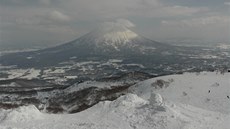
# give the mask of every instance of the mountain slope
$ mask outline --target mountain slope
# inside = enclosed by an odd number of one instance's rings
[[[65,44],[58,46],[36,51],[30,52],[25,52],[7,55],[0,57],[1,64],[6,65],[30,66],[39,66],[39,65],[43,66],[52,65],[69,60],[73,55],[79,59],[96,58],[104,57],[102,58],[109,58],[118,57],[122,58],[127,57],[155,54],[163,51],[167,49],[174,49],[171,46],[153,41],[140,36],[126,27],[121,25],[110,25],[108,26],[104,26],[97,29],[75,40]]]
[[[211,129],[228,129],[229,114],[230,112],[229,108],[230,102],[227,96],[229,95],[230,73],[223,74],[212,72],[204,72],[200,73],[187,73],[179,75],[173,75],[158,77],[143,81],[130,87],[126,94],[113,101],[106,101],[100,102],[92,107],[78,113],[72,114],[47,114],[45,109],[43,112],[39,112],[37,108],[33,106],[24,106],[14,109],[10,109],[6,110],[0,109],[0,129],[6,129],[10,128],[17,129],[26,129],[30,128],[37,129],[41,128],[44,129],[70,129],[74,128],[83,129],[109,129],[165,129]],[[103,84],[103,82],[98,83],[94,82],[91,84],[86,82],[81,84],[81,86],[67,88],[66,91],[71,92],[79,90],[82,88],[95,84],[92,86],[104,89],[108,89],[113,86],[107,82]],[[62,101],[66,102],[66,98]]]
[[[226,116],[222,114],[204,110],[202,109],[187,105],[176,103],[164,102],[164,104],[151,103],[151,101],[156,101],[155,99],[150,101],[142,99],[136,95],[132,94],[128,94],[121,97],[114,101],[108,101],[102,102],[96,105],[89,109],[79,113],[69,115],[67,114],[47,114],[39,112],[34,106],[22,107],[12,111],[5,110],[0,112],[0,120],[1,124],[0,127],[3,129],[13,128],[16,129],[24,129],[28,128],[39,129],[39,128],[46,129],[70,129],[74,128],[83,129],[87,128],[88,129],[140,129],[180,129],[209,129],[219,123],[223,122]],[[222,125],[223,126],[218,126],[223,128],[221,129],[228,128]]]
[[[149,98],[151,91],[161,94],[164,99],[175,102],[187,104],[202,108],[208,110],[225,113],[230,113],[230,103],[229,98],[230,92],[229,88],[230,84],[230,73],[223,74],[214,72],[202,72],[200,73],[186,73],[179,75],[171,75],[160,77],[155,78],[143,81],[130,88],[130,92],[134,93],[143,98]]]

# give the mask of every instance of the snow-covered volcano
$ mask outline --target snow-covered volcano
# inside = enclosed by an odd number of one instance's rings
[[[32,52],[25,52],[3,56],[1,58],[1,63],[4,65],[11,65],[26,66],[24,65],[31,66],[37,66],[52,65],[67,61],[72,57],[77,57],[78,59],[97,58],[116,58],[118,57],[123,58],[132,57],[136,57],[144,55],[157,55],[157,54],[170,49],[173,49],[173,47],[169,45],[153,41],[143,37],[134,32],[130,30],[128,24],[116,23],[106,24],[101,26],[89,33],[77,39],[67,43],[57,46],[45,49]]]
[[[147,51],[153,51],[160,46],[162,47],[162,44],[148,39],[141,36],[131,30],[126,26],[122,24],[106,24],[101,26],[89,33],[75,40],[70,43],[74,46],[81,46],[81,48],[86,47],[89,49],[91,48],[93,50],[90,52],[94,52],[94,54],[98,54],[102,52],[107,52],[105,53],[112,52],[120,52],[125,51],[127,54],[127,51],[138,52],[144,53]],[[65,44],[66,45],[69,43]]]

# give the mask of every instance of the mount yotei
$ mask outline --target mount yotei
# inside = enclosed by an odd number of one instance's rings
[[[162,52],[172,52],[176,49],[172,46],[154,41],[151,40],[139,35],[136,33],[130,30],[126,27],[122,25],[112,24],[114,25],[105,25],[77,39],[67,43],[58,46],[36,51],[30,52],[25,52],[3,56],[1,58],[1,64],[24,66],[47,66],[52,65],[72,59],[73,60],[75,58],[79,60],[89,58],[93,59],[100,58],[106,59],[104,58],[120,58],[135,57],[145,55],[151,55],[162,54]]]
[[[126,25],[120,24],[107,24],[75,40],[58,46],[40,50],[27,52],[22,52],[0,55],[0,128],[11,128],[18,127],[23,128],[95,128],[134,128],[139,129],[146,128],[160,128],[164,129],[179,128],[200,128],[198,129],[217,127],[225,128],[229,119],[229,115],[224,115],[229,112],[229,92],[227,89],[229,85],[230,59],[230,49],[227,47],[195,47],[175,46],[150,40],[130,30]],[[75,113],[71,115],[66,114],[62,115],[58,114],[52,115],[45,114],[46,112],[53,113]],[[66,118],[66,121],[61,120],[62,116]],[[200,72],[202,71],[216,71],[214,72]],[[196,72],[194,73],[183,73],[185,72]],[[222,126],[215,124],[219,122]],[[49,121],[51,117],[53,121]]]
[[[132,31],[126,25],[120,24],[105,24],[77,39],[67,43],[57,46],[35,51],[4,54],[0,57],[0,66],[1,72],[0,77],[4,77],[6,79],[15,79],[25,78],[30,75],[38,79],[44,80],[48,79],[51,80],[73,80],[77,78],[81,80],[95,79],[107,77],[118,78],[121,76],[129,76],[131,71],[135,73],[130,75],[138,76],[141,74],[146,73],[155,76],[168,74],[172,74],[189,71],[195,72],[200,71],[211,71],[219,69],[228,69],[230,65],[230,49],[223,49],[219,47],[196,47],[174,46],[169,44],[157,42],[146,38]]]

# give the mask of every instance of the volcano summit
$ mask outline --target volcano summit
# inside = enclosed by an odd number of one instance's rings
[[[146,38],[136,33],[130,29],[134,25],[126,21],[119,20],[115,22],[106,23],[90,32],[77,39],[67,43],[57,46],[35,51],[27,52],[15,53],[1,56],[0,59],[1,65],[6,66],[13,65],[19,68],[34,68],[38,67],[40,68],[54,66],[54,67],[71,62],[71,64],[75,64],[81,62],[88,62],[90,61],[103,63],[101,65],[107,61],[113,59],[122,60],[121,68],[126,64],[131,64],[129,69],[133,72],[132,64],[141,64],[145,70],[149,71],[150,69],[156,72],[160,72],[155,69],[163,69],[172,72],[171,68],[180,70],[191,69],[204,69],[203,65],[207,65],[206,69],[211,69],[209,64],[213,63],[217,64],[227,60],[226,55],[221,54],[222,51],[216,50],[218,51],[209,49],[211,48],[193,47],[175,46],[154,41]],[[102,70],[109,69],[109,71],[113,72],[115,71],[105,66]],[[94,70],[98,70],[98,66],[95,66]],[[167,65],[164,67],[169,67],[168,69],[164,68],[163,65]],[[116,69],[115,66],[110,66],[112,67]]]
[[[172,46],[154,41],[151,40],[137,34],[129,29],[129,25],[118,23],[107,23],[101,26],[89,33],[77,39],[67,43],[57,46],[41,50],[30,52],[25,52],[14,54],[12,54],[1,57],[2,64],[6,65],[29,66],[43,66],[52,65],[69,60],[70,58],[74,57],[78,59],[97,58],[124,58],[136,56],[147,55],[155,55],[160,52],[164,51],[170,47],[173,48]]]

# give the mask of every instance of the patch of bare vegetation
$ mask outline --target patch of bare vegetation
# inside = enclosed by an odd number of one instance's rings
[[[167,81],[160,79],[157,80],[151,84],[155,89],[158,89],[167,88],[170,84],[171,83],[175,80],[171,79],[170,79]]]

